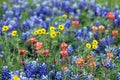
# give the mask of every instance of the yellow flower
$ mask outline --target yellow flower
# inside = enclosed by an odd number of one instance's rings
[[[92,44],[94,45],[98,45],[98,41],[97,40],[93,40]]]
[[[57,31],[56,34],[59,35],[62,33],[59,31]]]
[[[46,29],[42,28],[44,29],[41,30],[42,34],[46,34]]]
[[[13,80],[20,80],[20,78],[16,75],[14,75],[13,78]]]
[[[16,36],[17,35],[17,31],[15,30],[13,31],[12,32],[12,36]]]
[[[40,29],[36,31],[38,31],[38,34],[42,34],[42,30]]]
[[[53,33],[50,33],[51,38],[55,38],[56,37],[56,33],[55,32],[51,32]]]
[[[38,35],[39,34],[38,30],[35,30],[34,33],[34,35]]]
[[[50,31],[54,31],[55,29],[55,27],[54,26],[50,26]]]
[[[86,48],[90,49],[91,48],[91,44],[89,43],[87,43],[86,46]]]
[[[97,45],[92,45],[92,49],[97,49]]]
[[[2,29],[2,31],[8,31],[9,29],[9,27],[7,26],[3,26]]]
[[[62,17],[67,18],[67,15],[65,14],[63,14]]]
[[[60,30],[64,30],[64,25],[59,25],[58,28]]]

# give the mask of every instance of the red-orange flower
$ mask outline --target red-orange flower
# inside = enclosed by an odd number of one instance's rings
[[[79,21],[75,20],[73,21],[72,22],[72,26],[75,26],[77,29],[79,26]]]
[[[62,66],[61,67],[62,70],[66,70],[67,68],[68,67],[64,65]]]
[[[49,52],[49,49],[44,50],[42,52],[43,56],[47,56]]]
[[[94,80],[99,80],[99,78],[94,78]]]
[[[69,50],[65,49],[60,51],[60,55],[63,57],[67,57],[68,55],[68,51]]]
[[[98,27],[99,31],[102,31],[106,28],[102,25],[101,25]]]
[[[118,30],[113,30],[112,32],[112,36],[113,36],[117,37],[119,33]]]
[[[28,42],[31,43],[35,44],[37,41],[37,39],[33,37],[33,38],[28,39]]]
[[[26,52],[26,50],[22,49],[20,49],[20,55],[24,55]]]
[[[107,52],[107,57],[110,58],[114,58],[114,57],[113,53],[109,52],[108,54]]]
[[[107,14],[107,18],[110,20],[114,20],[115,16],[113,12],[108,12]]]
[[[82,58],[77,58],[76,60],[76,64],[81,67],[84,66],[85,62]]]
[[[43,43],[41,42],[37,42],[35,45],[35,49],[37,50],[41,50],[43,47]]]
[[[87,61],[93,61],[94,60],[94,56],[93,56],[90,54],[88,54],[87,57]]]
[[[98,27],[97,26],[93,26],[92,29],[93,33],[94,32],[98,31]]]
[[[89,63],[89,67],[92,68],[96,68],[96,63],[97,62],[93,61]]]
[[[63,48],[67,48],[68,46],[68,44],[64,42],[62,42],[60,47],[63,49]]]

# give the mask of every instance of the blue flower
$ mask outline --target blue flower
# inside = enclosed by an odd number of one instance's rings
[[[65,73],[66,76],[69,77],[73,77],[73,72],[69,70],[68,69]]]
[[[50,71],[48,74],[49,78],[53,79],[55,75],[54,71]]]
[[[47,75],[42,75],[41,80],[49,80]]]
[[[93,77],[89,77],[84,80],[94,80],[94,78]]]
[[[70,44],[68,47],[68,55],[71,56],[73,54],[74,50],[72,46]]]
[[[31,78],[35,77],[38,72],[38,60],[34,61],[32,61],[32,63],[25,62],[25,69],[24,70],[26,77]]]
[[[77,75],[79,74],[75,75],[75,80],[81,80],[79,75]]]
[[[30,34],[30,32],[24,32],[26,33],[22,33],[21,39],[24,41],[26,41]]]
[[[3,66],[2,73],[2,80],[7,80],[11,79],[11,77],[10,70],[5,66],[4,68]]]
[[[46,75],[47,73],[47,65],[44,63],[42,63],[39,68],[39,77],[41,78],[42,75]]]
[[[120,80],[120,73],[118,71],[117,76],[117,80]]]
[[[55,80],[62,80],[62,72],[60,71],[56,73]]]

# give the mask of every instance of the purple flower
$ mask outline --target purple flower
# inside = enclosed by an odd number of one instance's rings
[[[2,80],[7,80],[11,79],[10,70],[5,66],[4,68],[3,66],[2,73]]]

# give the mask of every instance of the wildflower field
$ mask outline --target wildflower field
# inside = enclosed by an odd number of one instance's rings
[[[99,0],[0,0],[0,80],[120,80],[120,15],[119,0],[105,0],[107,1]]]

